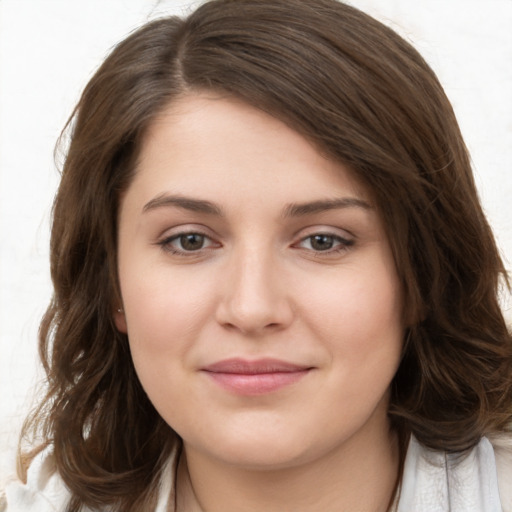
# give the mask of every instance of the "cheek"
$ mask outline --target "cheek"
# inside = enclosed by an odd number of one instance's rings
[[[323,333],[339,333],[342,340],[358,339],[360,344],[370,345],[376,341],[375,336],[382,337],[389,333],[392,337],[402,331],[402,306],[401,291],[393,274],[385,272],[371,272],[367,274],[349,271],[338,279],[329,280],[320,287],[311,285],[307,294],[309,307],[305,307],[306,313]]]
[[[174,420],[175,411],[186,405],[185,397],[192,395],[192,389],[188,389],[189,381],[188,376],[191,365],[191,354],[203,321],[204,308],[199,304],[196,295],[184,288],[179,291],[169,288],[165,279],[161,281],[142,280],[132,286],[126,286],[123,292],[127,322],[130,351],[137,375],[147,395],[162,417],[169,423]]]
[[[134,363],[141,376],[162,373],[168,376],[170,367],[176,366],[179,360],[185,361],[194,341],[212,313],[211,287],[208,282],[196,275],[191,277],[189,272],[185,278],[182,272],[171,272],[167,269],[154,266],[143,272],[131,271],[120,277],[122,285],[121,289],[123,300],[130,346]]]
[[[358,269],[354,267],[337,274],[337,278],[324,282],[322,287],[315,287],[311,283],[308,299],[310,307],[304,307],[304,314],[308,319],[310,331],[316,333],[316,337],[330,355],[332,389],[341,395],[340,401],[353,402],[354,407],[371,408],[387,389],[398,367],[402,350],[404,328],[402,318],[402,293],[393,265],[387,265],[385,259],[379,259]]]

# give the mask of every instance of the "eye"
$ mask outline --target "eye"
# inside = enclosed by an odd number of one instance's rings
[[[202,233],[194,232],[188,232],[184,233],[180,233],[166,238],[158,243],[163,249],[172,253],[185,255],[188,253],[193,253],[216,246],[215,242],[210,238]]]
[[[177,244],[180,249],[187,251],[195,251],[199,250],[203,248],[207,239],[204,235],[197,233],[188,233],[177,236],[172,242]]]
[[[317,252],[324,252],[329,253],[342,251],[354,244],[354,240],[349,240],[337,235],[326,233],[316,233],[314,234],[302,239],[296,246],[300,248]]]

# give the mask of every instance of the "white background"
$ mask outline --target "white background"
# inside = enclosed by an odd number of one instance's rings
[[[0,455],[0,474],[13,467],[12,457],[20,422],[34,396],[33,387],[41,376],[37,369],[37,326],[51,294],[48,267],[49,218],[52,199],[58,183],[58,173],[53,161],[53,148],[57,137],[88,79],[113,45],[141,23],[165,13],[186,13],[192,2],[175,0],[157,2],[145,0],[0,0]],[[512,0],[352,0],[352,4],[382,20],[397,30],[417,47],[438,74],[453,104],[472,156],[477,182],[485,208],[510,269],[512,258]],[[510,309],[506,317],[512,319]]]

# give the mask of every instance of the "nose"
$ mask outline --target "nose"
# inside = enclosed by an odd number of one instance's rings
[[[248,248],[233,257],[222,286],[222,297],[220,298],[216,314],[218,322],[226,328],[238,331],[246,335],[258,336],[273,331],[282,330],[289,326],[293,319],[293,308],[283,274],[273,254]]]

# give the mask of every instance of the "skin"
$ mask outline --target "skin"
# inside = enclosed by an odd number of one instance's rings
[[[283,511],[385,511],[397,479],[398,455],[394,433],[390,431],[387,415],[390,383],[398,367],[403,339],[402,292],[384,227],[367,191],[355,179],[349,169],[322,156],[306,139],[277,119],[235,99],[203,93],[185,96],[165,110],[149,128],[134,180],[122,199],[119,222],[119,275],[123,310],[114,314],[118,330],[128,333],[133,360],[141,383],[158,412],[183,440],[184,450],[178,473],[178,510],[218,512]],[[203,368],[235,356],[247,362],[269,357],[308,368],[296,381],[269,391],[247,393],[223,387]]]

